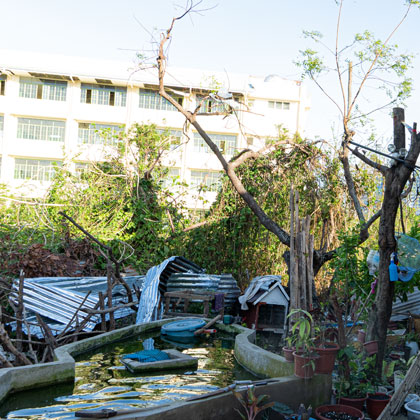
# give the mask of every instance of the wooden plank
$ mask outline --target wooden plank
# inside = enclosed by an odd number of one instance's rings
[[[314,239],[314,235],[309,235],[308,252],[307,264],[308,272],[308,284],[309,288],[308,303],[309,309],[313,309],[313,294],[314,284],[313,263],[313,259]]]
[[[198,330],[194,332],[194,335],[198,335],[202,333],[202,332],[208,328],[213,325],[223,317],[219,314],[205,325],[205,326]]]
[[[289,201],[290,219],[290,246],[289,250],[290,254],[289,269],[289,277],[290,299],[290,308],[293,309],[297,308],[295,297],[295,280],[296,276],[295,269],[295,236],[294,213],[294,191],[292,186],[290,193]]]
[[[306,241],[306,230],[305,228],[306,224],[304,218],[301,221],[302,230],[300,233],[300,252],[298,257],[299,259],[300,282],[301,298],[301,309],[308,310],[307,303],[307,280],[306,257],[306,252],[307,248]]]

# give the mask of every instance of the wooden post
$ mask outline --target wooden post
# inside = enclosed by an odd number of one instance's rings
[[[299,266],[299,282],[300,288],[299,286],[300,292],[300,308],[307,310],[307,291],[306,260],[305,256],[306,248],[306,240],[305,223],[304,219],[301,218],[300,225],[302,229],[298,236],[299,238],[299,252],[298,256]]]
[[[22,341],[21,341],[23,337],[22,331],[23,309],[23,300],[24,278],[24,271],[21,269],[20,271],[19,280],[18,303],[16,316],[17,320],[16,329],[16,339],[18,340],[16,344],[16,347],[18,351],[22,351],[23,346],[22,345]]]
[[[112,270],[111,263],[108,259],[107,266],[107,300],[108,308],[112,308],[112,292],[113,286],[112,277]],[[114,314],[113,312],[109,312],[109,331],[113,331],[115,328],[115,323]]]
[[[103,331],[107,331],[106,324],[106,315],[105,313],[101,313],[101,330]],[[99,292],[99,307],[102,312],[105,308],[104,300],[104,296],[102,292]]]
[[[294,214],[295,236],[295,245],[294,254],[295,252],[294,261],[294,276],[295,274],[294,281],[294,296],[295,308],[300,308],[300,295],[299,274],[300,276],[299,269],[299,261],[297,257],[299,252],[299,242],[298,235],[300,231],[299,214],[299,209],[298,205],[299,201],[299,195],[297,191],[295,191],[294,196]]]
[[[404,109],[402,108],[393,108],[393,118],[394,140],[394,144],[396,148],[397,152],[400,148],[405,148],[405,128],[403,124],[401,123],[405,121]]]
[[[290,309],[297,309],[297,303],[295,300],[295,286],[296,288],[295,281],[296,276],[295,269],[295,237],[294,214],[294,191],[292,186],[290,193],[289,205],[290,213],[290,251],[289,274],[289,278],[290,300]]]

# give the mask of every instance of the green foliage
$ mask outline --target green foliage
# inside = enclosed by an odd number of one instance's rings
[[[314,341],[313,320],[312,315],[308,312],[302,309],[293,309],[288,316],[293,324],[291,330],[294,341],[292,344],[295,345],[297,350],[303,352],[303,355],[308,356],[313,352],[314,345]]]
[[[337,359],[340,363],[344,358],[348,360],[349,371],[346,372],[342,370],[344,364],[339,363],[339,375],[337,380],[334,385],[337,392],[338,398],[342,397],[355,398],[364,398],[368,392],[373,392],[374,388],[371,381],[373,380],[371,369],[366,367],[372,367],[371,361],[374,358],[365,358],[362,352],[358,352],[350,345],[339,351]]]
[[[63,210],[89,232],[103,242],[111,246],[118,258],[123,259],[132,254],[126,262],[136,266],[141,273],[171,255],[179,233],[183,226],[182,202],[175,200],[171,193],[164,188],[162,180],[167,176],[168,170],[161,165],[161,157],[169,148],[171,139],[166,132],[159,133],[154,125],[143,125],[135,124],[126,134],[122,133],[115,136],[112,142],[116,147],[103,146],[103,161],[89,163],[75,175],[67,165],[57,171],[46,200],[46,206],[28,205],[24,203],[14,204],[5,208],[0,220],[0,235],[7,235],[14,242],[7,242],[8,245],[42,243],[52,250],[63,250],[68,235],[75,237],[83,236],[79,230],[64,223],[58,212]],[[103,136],[108,142],[110,133],[105,132]]]
[[[339,160],[320,145],[296,137],[287,145],[276,145],[272,152],[257,158],[248,159],[236,171],[247,190],[258,199],[259,203],[268,216],[288,232],[290,223],[289,198],[291,186],[300,194],[299,207],[301,216],[311,215],[311,229],[315,237],[315,248],[332,247],[337,243],[336,229],[350,224],[354,213],[347,195]],[[228,178],[224,177],[221,191],[206,216],[206,224],[187,233],[180,253],[206,267],[209,272],[217,273],[230,272],[237,278],[243,288],[247,286],[250,277],[271,273],[286,276],[286,266],[281,255],[288,249],[280,243],[277,238],[263,227],[232,186]],[[360,165],[360,175],[355,181],[357,188],[374,203],[374,179],[369,171]],[[282,131],[276,142],[289,138]]]
[[[340,245],[336,251],[336,257],[330,263],[330,267],[334,269],[332,285],[332,291],[338,294],[341,302],[349,302],[353,295],[364,299],[368,294],[370,290],[370,285],[373,278],[369,276],[366,260],[367,249],[359,246],[359,226],[356,226],[347,232],[341,231],[338,235]]]

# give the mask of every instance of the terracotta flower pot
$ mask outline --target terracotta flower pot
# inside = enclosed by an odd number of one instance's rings
[[[315,352],[320,356],[316,362],[316,368],[315,373],[324,374],[331,374],[334,368],[335,359],[337,354],[339,350],[339,344],[331,342],[327,342],[323,347],[316,347]]]
[[[363,330],[359,330],[358,333],[357,337],[359,342],[363,344],[364,342],[365,344],[366,332]]]
[[[369,356],[377,353],[378,351],[378,341],[374,340],[373,341],[369,341],[364,343],[363,345],[365,349]]]
[[[289,362],[293,363],[294,361],[293,352],[297,349],[294,347],[289,347],[285,346],[282,348],[284,356],[287,362]]]
[[[295,351],[293,352],[294,360],[294,372],[297,377],[308,379],[314,376],[316,359],[320,357],[315,353],[309,356],[302,355],[302,352]]]
[[[359,410],[353,407],[344,405],[337,404],[335,405],[326,405],[316,408],[315,413],[317,418],[321,420],[328,420],[332,417],[326,417],[322,415],[329,412],[344,413],[356,417],[360,420],[364,420],[364,414]]]
[[[364,405],[367,399],[367,394],[365,397],[361,398],[356,398],[342,397],[338,399],[338,404],[343,405],[350,406],[355,408],[361,411],[363,411],[364,407]]]
[[[376,393],[372,394],[369,394],[368,397],[366,404],[367,408],[367,411],[372,420],[376,420],[379,416],[391,398],[389,395],[382,393]]]

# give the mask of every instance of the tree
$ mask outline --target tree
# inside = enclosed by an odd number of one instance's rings
[[[340,94],[337,99],[327,91],[319,78],[328,70],[327,66],[316,51],[309,49],[302,52],[302,58],[299,64],[304,69],[304,75],[310,78],[317,85],[339,110],[343,127],[341,160],[347,185],[360,223],[365,226],[369,226],[380,216],[378,239],[380,259],[376,297],[369,321],[368,338],[379,339],[379,354],[377,360],[378,371],[380,371],[384,355],[387,326],[391,316],[394,291],[394,284],[390,282],[388,269],[391,254],[396,251],[395,226],[396,215],[401,203],[405,186],[415,168],[415,164],[420,153],[420,138],[416,133],[415,126],[411,134],[411,144],[406,157],[403,152],[405,146],[402,110],[394,109],[394,141],[397,151],[401,150],[401,160],[395,161],[389,167],[378,162],[377,157],[370,159],[357,148],[351,148],[356,131],[373,111],[400,104],[410,94],[411,82],[406,74],[411,62],[411,56],[397,53],[397,46],[390,43],[395,32],[403,23],[414,5],[419,5],[418,1],[408,0],[405,12],[384,41],[377,39],[367,30],[362,34],[356,34],[352,44],[340,48],[340,32],[341,16],[344,0],[339,0],[338,5],[338,15],[335,48],[329,50],[332,55],[334,70]],[[353,175],[349,155],[351,153],[375,169],[384,177],[384,192],[381,209],[366,221],[366,215],[359,196],[354,188]],[[384,102],[367,110],[361,108],[361,92],[369,85],[385,92]],[[319,32],[306,32],[306,35],[319,44],[325,45]],[[358,61],[353,64],[353,59]]]
[[[378,291],[376,297],[376,310],[372,312],[371,325],[377,326],[370,331],[376,331],[380,342],[380,351],[377,362],[380,367],[384,353],[386,330],[392,306],[393,286],[389,284],[388,268],[390,253],[395,250],[394,226],[396,214],[404,187],[414,169],[415,163],[420,152],[419,139],[414,129],[412,136],[412,142],[406,158],[403,162],[389,168],[369,158],[350,146],[357,128],[357,122],[363,122],[376,109],[398,104],[410,93],[410,81],[405,75],[410,63],[411,56],[396,53],[396,46],[389,43],[398,28],[405,20],[413,5],[417,5],[418,1],[408,0],[406,12],[384,41],[377,39],[368,31],[356,35],[351,45],[339,49],[339,42],[341,15],[344,0],[337,1],[339,10],[338,15],[335,47],[328,50],[332,53],[339,90],[339,99],[335,99],[319,81],[319,76],[328,69],[315,50],[307,50],[302,53],[301,65],[305,75],[315,82],[340,111],[343,127],[342,150],[340,156],[347,186],[360,223],[360,244],[368,238],[370,226],[381,216],[379,232],[380,262]],[[290,235],[265,213],[252,194],[246,189],[237,173],[238,166],[256,153],[249,150],[243,152],[235,160],[228,162],[197,120],[198,108],[193,112],[186,110],[166,91],[164,82],[167,64],[166,47],[171,38],[175,23],[196,10],[201,2],[195,3],[190,0],[183,14],[174,18],[170,26],[161,36],[157,57],[157,66],[160,95],[177,108],[194,127],[217,157],[234,188],[265,228],[277,236],[281,243],[290,247]],[[382,209],[367,218],[356,190],[349,156],[350,152],[367,164],[378,170],[385,178],[385,189]],[[362,111],[359,105],[361,101],[361,93],[368,83],[376,81],[390,99],[368,111]],[[335,250],[328,251],[319,249],[314,251],[313,262],[315,275],[325,262],[334,257]],[[320,44],[322,35],[318,32],[306,32],[308,36]],[[350,53],[358,60],[355,64],[345,56]],[[356,70],[360,74],[356,84],[352,81]],[[347,83],[343,80],[347,74]]]
[[[167,175],[168,169],[162,166],[162,158],[170,146],[171,138],[169,133],[159,133],[154,125],[147,125],[134,124],[126,134],[121,132],[113,140],[114,147],[104,150],[104,160],[100,162],[91,162],[76,174],[64,170],[57,173],[50,190],[48,200],[56,205],[63,205],[59,209],[64,210],[93,235],[123,251],[120,245],[124,242],[134,249],[143,251],[132,260],[142,272],[169,256],[170,249],[166,242],[182,227],[181,203],[167,189],[163,188],[163,180]],[[49,208],[50,215],[59,227],[62,219],[57,213],[57,208]],[[101,133],[105,140],[109,133]]]

